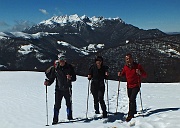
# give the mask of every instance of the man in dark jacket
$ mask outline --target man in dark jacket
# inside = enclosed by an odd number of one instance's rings
[[[56,78],[55,96],[55,100],[54,111],[53,123],[51,124],[55,124],[58,123],[59,109],[60,111],[61,106],[61,102],[63,97],[64,97],[66,101],[67,111],[67,117],[69,120],[73,119],[72,114],[72,82],[75,81],[76,81],[76,75],[73,66],[67,63],[64,55],[58,55],[58,60],[55,61],[54,66],[52,66],[45,71],[47,72],[45,72],[48,79],[45,80],[44,85],[49,86],[53,83]]]
[[[126,64],[123,69],[122,72],[118,72],[118,76],[120,77],[121,76],[126,76],[127,84],[127,90],[129,101],[129,108],[128,117],[126,119],[127,122],[131,120],[137,112],[136,109],[136,97],[140,89],[141,85],[141,78],[143,77],[147,77],[147,74],[146,73],[140,64],[137,64],[137,63],[133,61],[132,55],[129,52],[127,55],[126,53],[125,60]]]
[[[89,80],[93,79],[92,80],[91,85],[91,90],[94,100],[94,106],[95,112],[96,114],[100,114],[99,109],[99,103],[100,103],[102,111],[103,111],[103,118],[107,118],[107,114],[106,107],[104,99],[105,88],[104,79],[106,79],[108,75],[108,67],[104,65],[103,64],[103,58],[101,56],[97,56],[95,59],[95,64],[94,64],[89,68],[88,79]]]

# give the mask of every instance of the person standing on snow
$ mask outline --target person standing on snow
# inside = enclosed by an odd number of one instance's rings
[[[133,61],[132,55],[129,52],[127,55],[126,53],[125,60],[126,64],[125,65],[123,68],[122,72],[118,72],[118,76],[120,77],[122,76],[126,76],[127,84],[127,92],[129,100],[129,108],[128,117],[126,119],[127,122],[131,120],[133,117],[134,119],[134,114],[136,114],[137,113],[136,108],[136,97],[139,91],[140,91],[141,84],[141,80],[142,76],[143,78],[147,77],[147,74],[146,73],[140,64],[137,64],[137,63]]]
[[[103,65],[103,58],[101,56],[97,56],[95,59],[95,64],[94,64],[89,68],[88,79],[88,80],[92,80],[91,85],[91,92],[93,96],[94,100],[94,106],[95,112],[96,114],[100,114],[99,107],[99,103],[100,103],[102,111],[103,111],[103,118],[107,118],[107,114],[106,107],[104,99],[105,88],[104,79],[107,79],[108,73],[108,66]]]
[[[45,72],[46,76],[48,79],[45,80],[44,85],[49,86],[53,83],[56,78],[55,96],[54,113],[53,121],[52,124],[57,124],[58,122],[59,111],[61,107],[61,102],[63,97],[64,97],[66,101],[67,111],[67,119],[69,120],[73,119],[72,114],[72,82],[75,81],[76,81],[76,75],[73,66],[67,63],[66,60],[65,56],[63,54],[59,54],[58,56],[58,60],[55,61],[54,66],[49,67]]]

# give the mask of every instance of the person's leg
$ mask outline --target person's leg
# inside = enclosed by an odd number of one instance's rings
[[[131,105],[130,98],[132,93],[132,89],[130,88],[127,89],[127,93],[129,100],[129,106],[128,117],[130,115],[131,111]]]
[[[55,99],[54,110],[53,123],[51,124],[55,124],[58,123],[59,110],[61,107],[61,103],[63,95],[62,94],[60,91],[56,91],[55,94]]]
[[[131,113],[130,114],[134,116],[134,114],[138,113],[137,112],[136,107],[137,109],[136,104],[136,98],[139,91],[139,88],[133,88],[132,91],[130,98],[130,107]]]
[[[129,104],[129,109],[128,116],[126,120],[126,121],[130,121],[132,117],[133,119],[134,115],[134,114],[138,113],[136,111],[136,97],[139,91],[139,88],[130,88],[132,89],[128,89]]]
[[[93,96],[94,102],[94,106],[95,112],[96,114],[100,114],[99,109],[99,104],[98,93],[98,89],[96,84],[92,82],[91,87],[91,92]]]
[[[71,94],[68,89],[67,91],[66,91],[64,91],[64,97],[66,102],[67,110],[66,108],[67,114],[67,119],[71,120],[72,118],[73,120],[72,113],[72,104],[71,97],[72,99]]]
[[[105,86],[101,86],[98,92],[98,98],[100,102],[101,108],[103,112],[103,118],[107,118],[107,114],[106,105],[104,100]]]

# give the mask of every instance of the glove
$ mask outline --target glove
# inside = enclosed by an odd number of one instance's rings
[[[50,86],[50,84],[48,79],[45,79],[44,84],[46,86]]]

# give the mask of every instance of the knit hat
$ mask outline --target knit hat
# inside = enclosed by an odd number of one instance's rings
[[[59,55],[58,53],[58,60],[66,60],[66,58],[64,54],[60,53]]]

